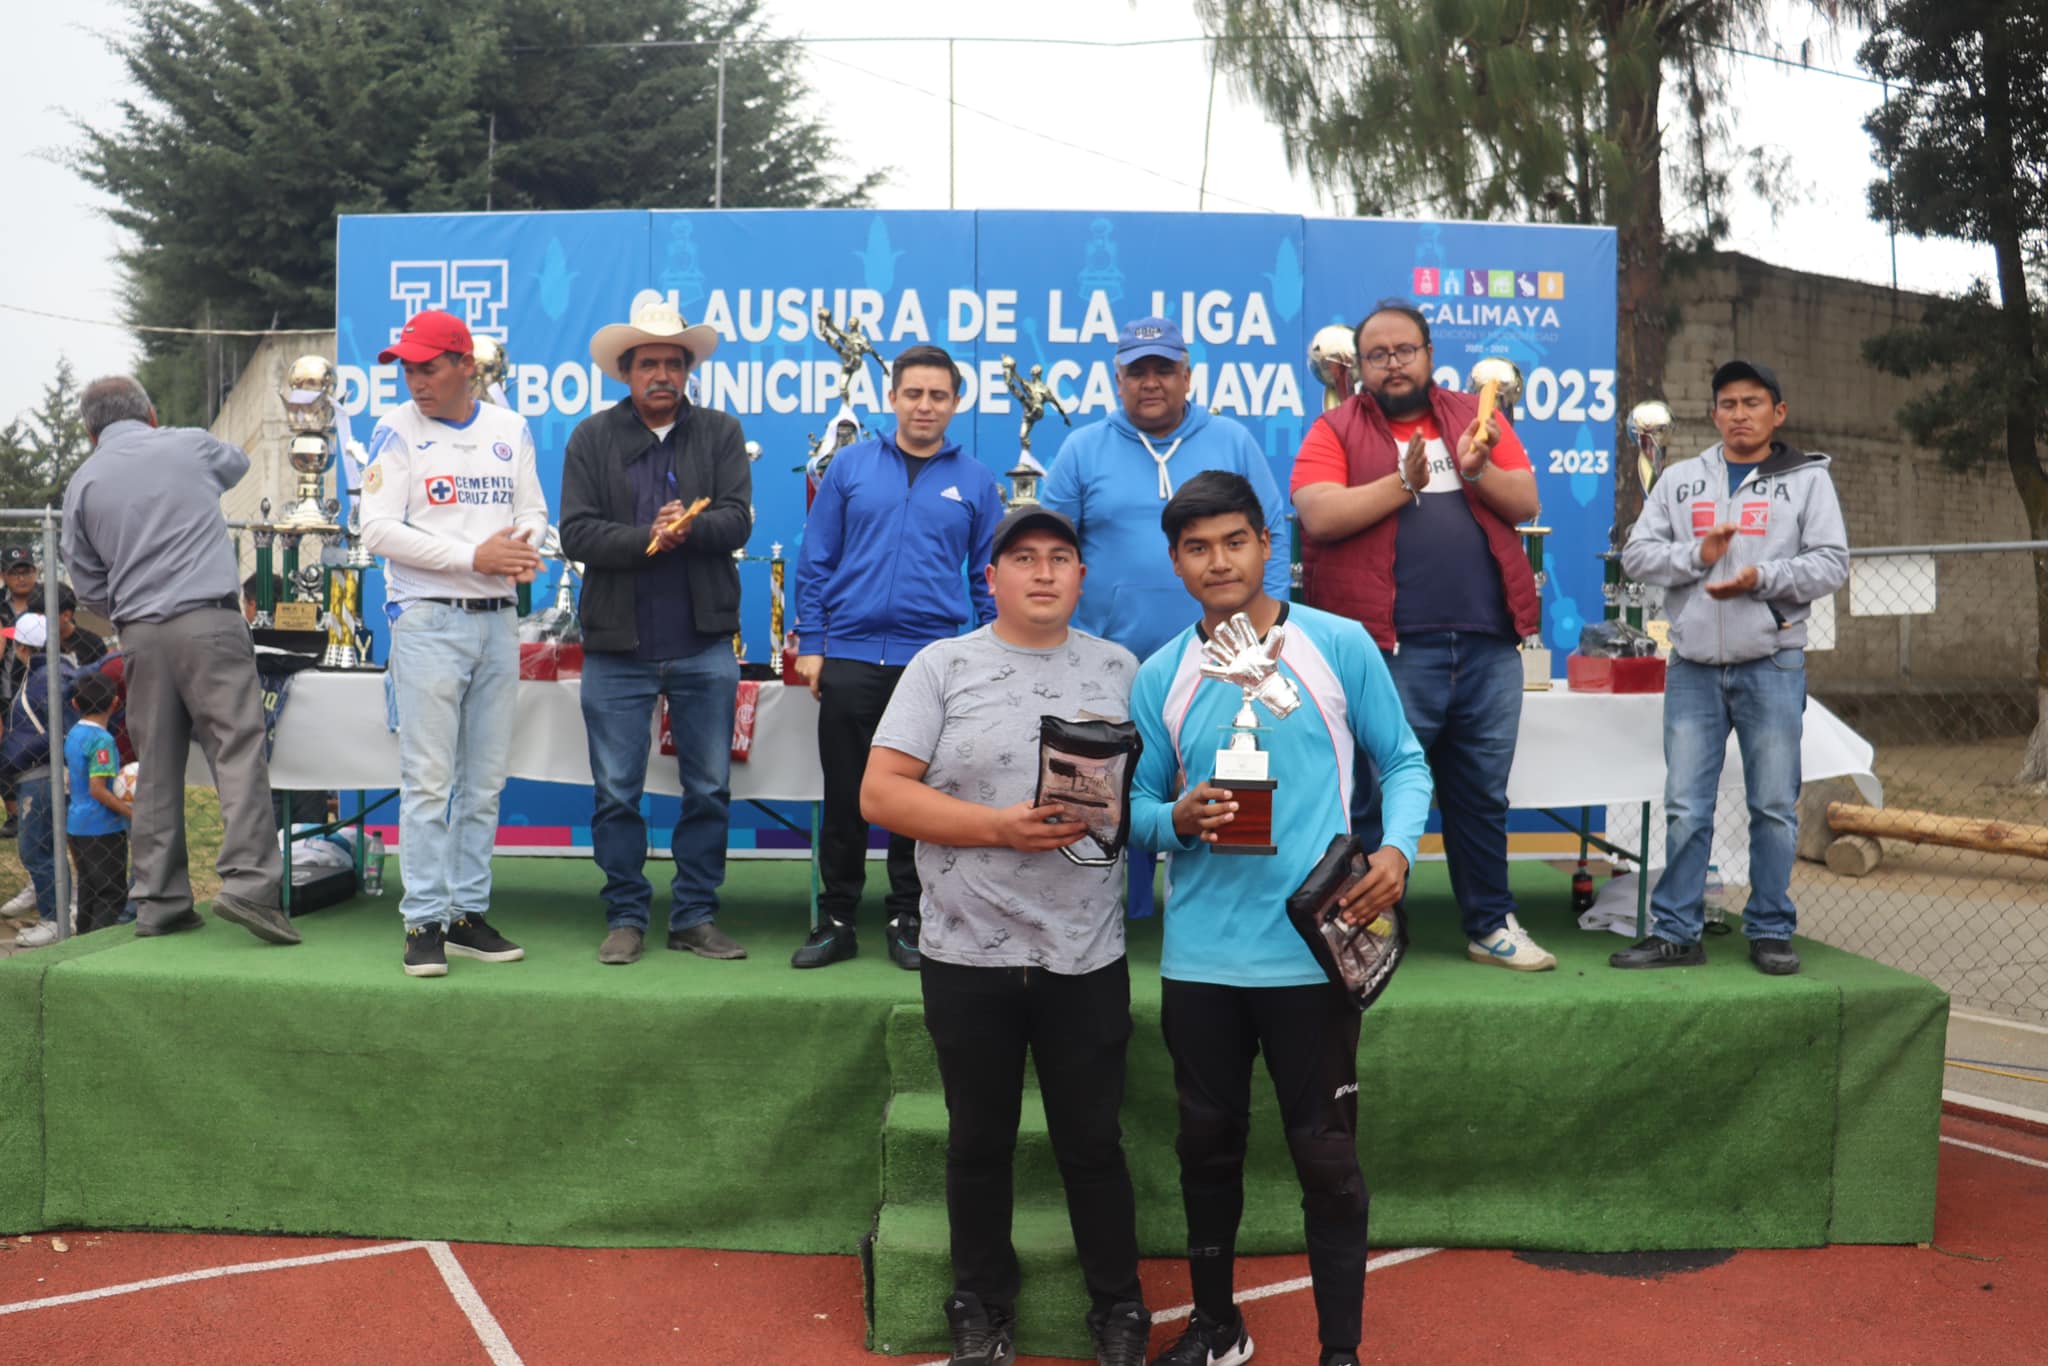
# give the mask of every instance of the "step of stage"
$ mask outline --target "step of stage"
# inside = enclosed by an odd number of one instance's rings
[[[878,1221],[872,1259],[870,1349],[887,1353],[947,1352],[951,1345],[943,1305],[952,1288],[948,1225],[943,1199],[926,1202],[884,1205]],[[1019,1354],[1061,1357],[1092,1357],[1085,1319],[1090,1303],[1080,1277],[1064,1205],[1020,1199],[1013,1218],[1013,1238],[1023,1277],[1017,1310]]]
[[[883,1200],[887,1206],[943,1201],[948,1115],[942,1095],[936,1092],[897,1093],[892,1099],[883,1125]],[[1021,1195],[1043,1195],[1056,1201],[1062,1188],[1050,1142],[1045,1115],[1037,1091],[1026,1091],[1021,1109],[1013,1172],[1015,1188]]]

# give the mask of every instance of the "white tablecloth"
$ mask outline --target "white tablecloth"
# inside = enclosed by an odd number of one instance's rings
[[[1519,747],[1509,782],[1510,804],[1521,809],[1640,805],[1663,795],[1662,694],[1575,694],[1561,687],[1524,695]],[[283,789],[342,790],[390,788],[398,784],[398,740],[386,727],[382,674],[305,671],[296,676],[278,725],[271,765],[272,785]],[[732,766],[732,793],[736,799],[817,801],[822,793],[816,746],[817,705],[806,690],[768,681],[761,685],[751,757]],[[512,774],[519,778],[583,785],[591,783],[576,680],[520,682]],[[1874,804],[1883,800],[1872,773],[1873,748],[1819,703],[1808,699],[1802,752],[1803,773],[1808,780],[1849,775]],[[651,728],[647,791],[668,796],[680,793],[674,760],[657,754]],[[1741,790],[1741,763],[1732,738],[1722,788]],[[204,781],[204,763],[194,762],[193,781]]]

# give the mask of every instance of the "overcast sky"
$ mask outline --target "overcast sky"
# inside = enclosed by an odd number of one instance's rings
[[[886,208],[1075,208],[1194,210],[1199,206],[1208,82],[1206,47],[1194,41],[1131,47],[957,43],[952,74],[957,103],[949,138],[945,42],[816,43],[808,69],[817,109],[836,129],[851,166],[893,168],[875,202]],[[0,92],[0,152],[11,210],[0,230],[0,304],[95,321],[118,319],[117,237],[100,199],[48,155],[77,141],[70,119],[109,126],[125,77],[101,38],[121,17],[111,0],[68,0],[63,6],[12,6],[3,31],[16,60]],[[1860,121],[1880,97],[1875,84],[1735,57],[1729,63],[1737,145],[1765,145],[1793,162],[1770,202],[1743,191],[1730,207],[1735,230],[1725,246],[1783,266],[1881,283],[1892,279],[1892,243],[1865,213],[1865,187],[1878,172]],[[1067,38],[1114,44],[1200,36],[1192,0],[1039,0],[1028,6],[847,6],[840,0],[769,0],[767,10],[777,30],[809,37]],[[1207,176],[1209,209],[1332,213],[1305,178],[1289,173],[1278,134],[1223,81],[1217,90]],[[0,310],[0,421],[36,404],[61,352],[84,378],[125,368],[134,360],[129,334],[114,328]],[[1898,239],[1897,280],[1906,289],[1954,289],[1992,270],[1988,248]],[[1812,7],[1779,0],[1785,19],[1771,37],[1791,57],[1810,36],[1814,66],[1854,73],[1855,36],[1831,38],[1799,17]]]

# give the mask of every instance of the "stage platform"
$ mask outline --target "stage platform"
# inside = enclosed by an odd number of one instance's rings
[[[888,963],[874,933],[856,961],[801,974],[786,963],[807,928],[802,864],[735,863],[721,922],[754,956],[725,964],[652,946],[637,966],[599,966],[598,873],[585,861],[500,860],[494,919],[530,952],[520,965],[454,962],[445,980],[404,978],[395,898],[363,899],[302,918],[303,948],[276,949],[216,920],[199,932],[139,943],[123,928],[0,962],[0,1149],[9,1154],[0,1231],[71,1227],[243,1230],[598,1246],[681,1245],[851,1254],[872,1236],[872,1344],[901,1352],[944,1346],[943,1110],[913,978]],[[1365,1024],[1361,1053],[1361,1152],[1372,1189],[1375,1246],[1461,1245],[1593,1251],[1927,1241],[1932,1233],[1946,995],[1922,979],[1803,940],[1804,974],[1769,980],[1748,966],[1740,937],[1710,940],[1706,968],[1623,974],[1605,966],[1621,938],[1575,929],[1564,876],[1543,865],[1513,868],[1525,925],[1560,958],[1557,971],[1526,976],[1467,962],[1441,865],[1424,865],[1415,878],[1416,952]],[[1135,1032],[1124,1116],[1146,1254],[1174,1255],[1182,1245],[1170,1067],[1159,1037],[1156,919],[1131,926]],[[1019,1149],[1018,1241],[1027,1266],[1024,1349],[1079,1352],[1082,1300],[1040,1113],[1030,1105]],[[1266,1088],[1259,1086],[1242,1251],[1299,1249],[1298,1197]]]

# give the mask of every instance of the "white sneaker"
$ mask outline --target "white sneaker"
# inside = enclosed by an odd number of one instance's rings
[[[41,947],[55,942],[58,937],[58,930],[54,921],[39,920],[36,924],[17,933],[14,942],[16,947],[25,948]]]
[[[1468,943],[1468,956],[1476,962],[1494,964],[1518,971],[1541,971],[1556,967],[1556,957],[1538,945],[1521,926],[1514,914],[1510,913],[1502,927],[1486,938],[1473,940]]]
[[[21,890],[0,907],[0,917],[11,917],[33,912],[36,903],[34,886],[32,882],[23,886]]]

